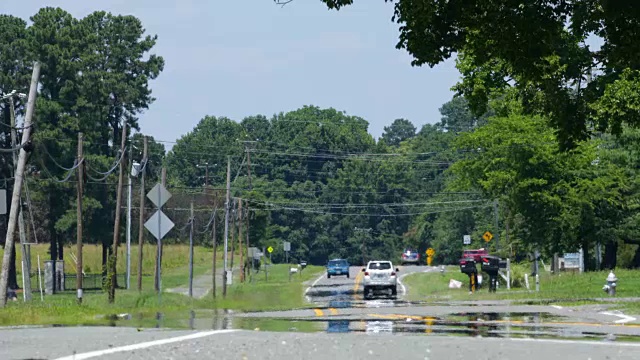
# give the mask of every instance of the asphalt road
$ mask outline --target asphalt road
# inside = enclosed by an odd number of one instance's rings
[[[309,282],[305,295],[313,308],[274,312],[244,313],[198,311],[183,320],[183,325],[193,330],[151,329],[135,329],[133,323],[119,322],[122,327],[65,327],[0,329],[0,359],[173,359],[361,359],[382,358],[418,359],[570,359],[640,359],[640,322],[637,318],[610,311],[604,305],[577,307],[565,307],[554,305],[515,305],[502,301],[476,301],[435,304],[405,301],[405,295],[412,290],[400,282],[397,298],[381,297],[369,300],[363,299],[361,267],[351,267],[349,277],[327,278],[325,274]],[[401,278],[411,273],[438,270],[423,266],[405,266],[400,269]]]
[[[414,336],[391,336],[379,333],[370,335],[350,334],[302,333],[243,331],[222,332],[214,331],[193,332],[167,331],[138,331],[128,328],[61,328],[4,330],[0,332],[0,359],[59,359],[63,360],[100,359],[138,359],[142,360],[171,359],[360,359],[384,358],[405,359],[517,359],[521,360],[534,359],[637,359],[640,354],[640,343],[628,343],[517,339],[504,339],[469,337]],[[27,343],[31,346],[16,346]]]
[[[390,297],[380,296],[370,300],[365,300],[363,292],[362,279],[363,278],[362,267],[358,267],[354,266],[350,267],[349,278],[345,276],[333,276],[329,278],[324,274],[310,284],[305,293],[307,300],[321,307],[334,308],[346,308],[370,305],[387,306],[393,306],[404,301],[405,294],[409,291],[401,280],[406,276],[416,272],[437,271],[437,268],[424,266],[409,266],[397,266],[399,269],[398,297],[394,299]]]

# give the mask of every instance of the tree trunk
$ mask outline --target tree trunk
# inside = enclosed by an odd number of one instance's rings
[[[19,289],[19,286],[17,281],[16,260],[16,247],[15,245],[12,249],[10,257],[9,272],[8,283],[8,288],[13,289]]]
[[[107,267],[109,252],[110,247],[110,243],[104,238],[103,237],[102,246],[102,281],[103,285],[105,284],[107,277]]]
[[[635,268],[640,268],[640,246],[637,247],[632,263],[632,267]]]
[[[57,278],[57,273],[56,269],[55,262],[58,258],[58,254],[57,237],[54,229],[50,234],[50,258],[53,262],[54,260],[53,283],[54,285],[53,290],[54,294],[56,292],[56,288],[55,284],[59,284],[59,280]],[[51,221],[52,225],[55,222]]]
[[[604,257],[603,258],[602,269],[615,269],[617,262],[617,258],[618,242],[607,242],[605,245]]]
[[[583,242],[582,246],[583,252],[584,266],[584,270],[585,272],[590,271],[593,269],[591,260],[589,254],[589,246],[587,242]]]

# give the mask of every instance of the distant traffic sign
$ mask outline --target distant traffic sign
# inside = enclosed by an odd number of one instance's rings
[[[471,243],[471,236],[469,235],[464,235],[463,238],[463,244],[466,245],[470,245]]]
[[[426,255],[430,257],[434,255],[435,254],[435,250],[432,248],[428,248],[426,251]]]
[[[269,246],[267,249],[268,252],[271,253],[272,253],[274,249],[273,248],[272,246]]]
[[[144,225],[147,230],[157,239],[161,239],[174,227],[174,223],[159,209],[152,217],[148,219]]]
[[[488,231],[487,231],[482,235],[484,236],[482,236],[486,243],[487,242],[488,242],[492,240],[493,239],[493,235]]]
[[[286,241],[284,242],[283,243],[283,248],[285,252],[291,251],[291,243]]]
[[[152,202],[155,205],[160,208],[170,199],[172,195],[161,183],[157,183],[148,193],[147,196]]]

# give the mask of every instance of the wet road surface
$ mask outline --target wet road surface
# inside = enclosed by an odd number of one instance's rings
[[[348,276],[328,278],[323,274],[309,283],[304,295],[312,306],[308,308],[274,312],[236,313],[229,311],[191,311],[170,323],[185,330],[161,329],[166,323],[158,319],[157,329],[140,328],[150,324],[135,316],[113,321],[113,327],[32,328],[0,330],[0,359],[150,359],[208,359],[212,358],[239,359],[278,359],[296,357],[306,359],[370,359],[374,357],[389,357],[405,359],[541,359],[640,359],[640,321],[633,317],[607,310],[606,305],[576,307],[536,304],[513,304],[503,301],[478,301],[443,303],[409,302],[404,297],[412,290],[399,283],[397,298],[382,296],[369,300],[363,299],[361,267],[352,267]],[[405,266],[400,269],[401,278],[413,272],[439,271],[435,268],[420,266]]]

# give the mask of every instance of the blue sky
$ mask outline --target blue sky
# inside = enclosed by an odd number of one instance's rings
[[[384,126],[400,116],[409,119],[419,128],[422,124],[438,122],[439,118],[438,108],[453,96],[450,89],[460,77],[452,59],[434,68],[410,66],[411,57],[404,51],[395,49],[399,26],[392,23],[393,5],[380,0],[360,0],[354,5],[338,12],[329,10],[318,0],[296,0],[283,7],[275,5],[272,0],[241,0],[219,1],[193,0],[108,0],[92,1],[63,0],[29,0],[18,3],[2,2],[0,11],[27,19],[44,6],[59,6],[79,18],[99,9],[118,14],[131,14],[141,19],[149,34],[158,34],[158,40],[154,52],[164,57],[166,64],[164,71],[151,84],[156,101],[140,118],[142,132],[161,140],[172,141],[190,131],[204,115],[227,116],[238,121],[249,115],[262,114],[267,116],[296,109],[304,105],[332,107],[364,118],[370,122],[369,132],[379,138]]]

